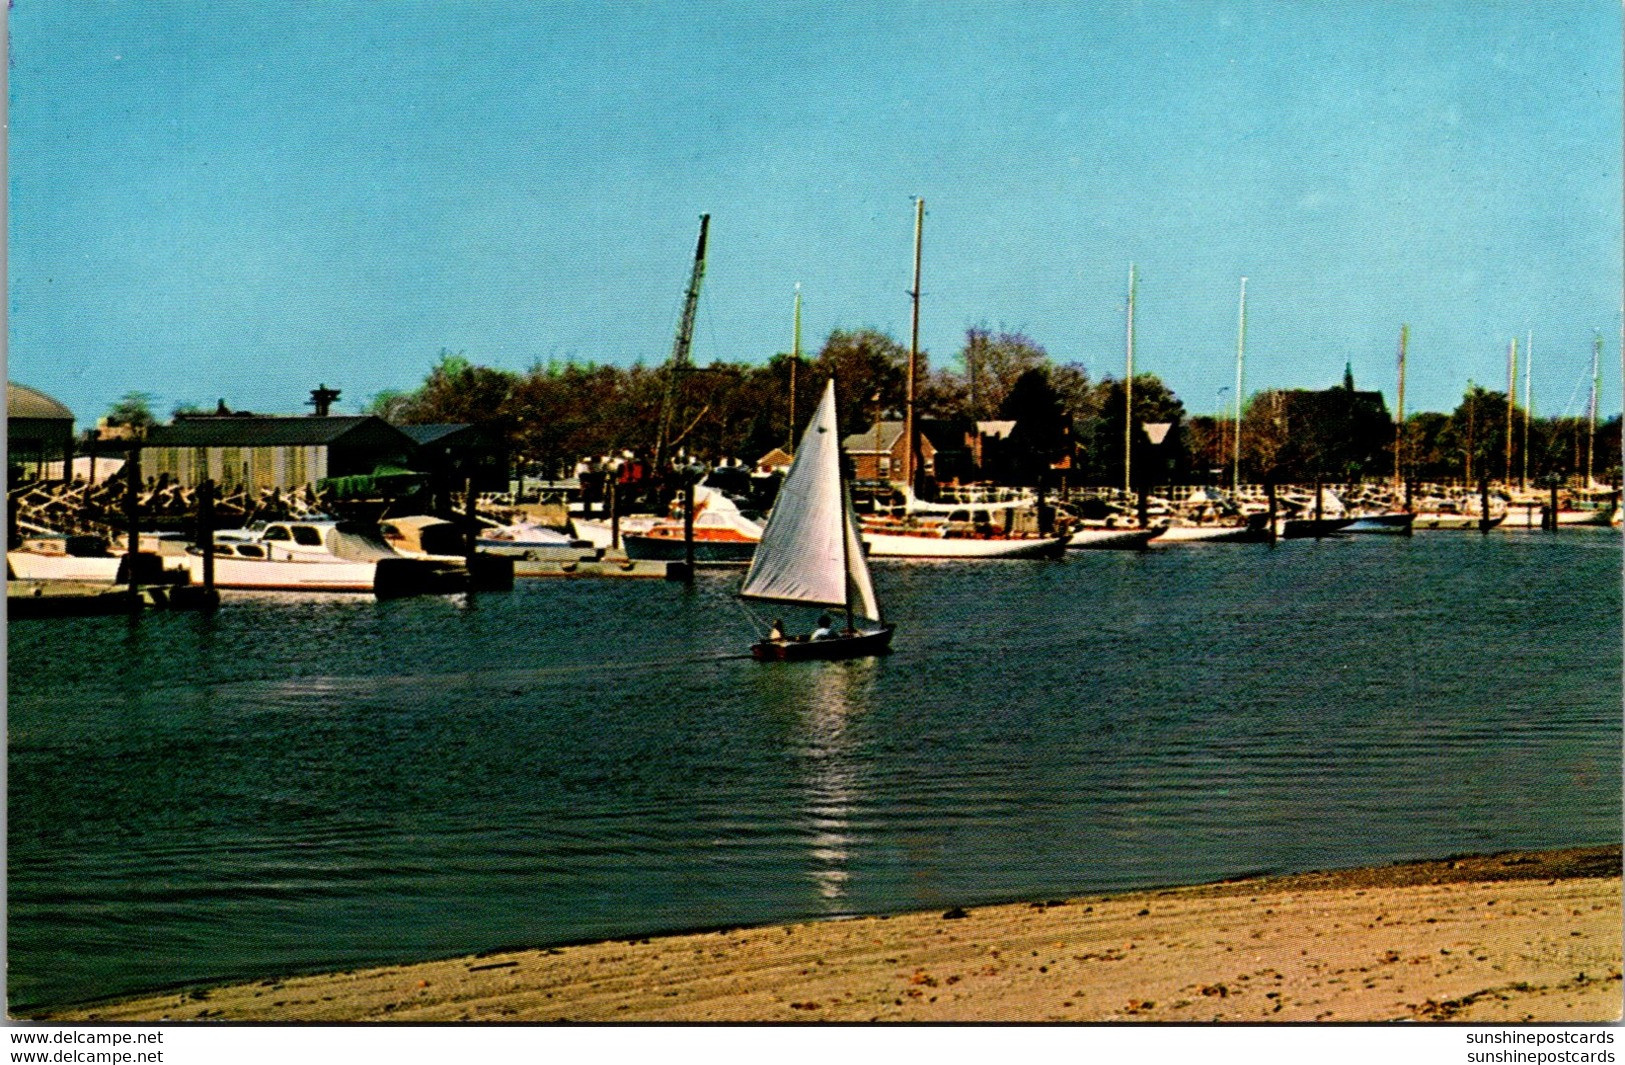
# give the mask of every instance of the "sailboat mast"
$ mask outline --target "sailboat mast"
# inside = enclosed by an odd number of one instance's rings
[[[789,409],[786,451],[794,452],[794,434],[796,426],[796,385],[797,369],[800,358],[801,324],[801,286],[798,281],[795,286],[793,341],[790,366]]]
[[[1505,429],[1504,470],[1503,483],[1510,484],[1511,476],[1511,464],[1513,445],[1513,427],[1515,407],[1517,372],[1517,340],[1515,336],[1509,344],[1508,355],[1508,384]]]
[[[1520,487],[1526,487],[1528,479],[1529,447],[1530,425],[1532,413],[1532,371],[1533,349],[1532,330],[1528,332],[1525,352],[1523,438],[1522,469],[1520,479]]]
[[[1591,389],[1588,410],[1589,421],[1586,477],[1586,488],[1590,489],[1593,479],[1596,423],[1599,385],[1599,362],[1602,342],[1600,332],[1594,339]]]
[[[1395,489],[1401,488],[1404,483],[1404,436],[1405,422],[1404,405],[1406,360],[1408,336],[1408,324],[1402,324],[1398,352],[1398,376],[1395,447]]]
[[[917,197],[914,242],[914,278],[911,299],[912,306],[910,347],[906,381],[903,469],[907,493],[912,493],[915,481],[914,466],[916,367],[919,348],[919,313],[924,199]]]
[[[1240,283],[1240,292],[1235,386],[1234,465],[1233,492],[1239,496],[1240,484],[1242,399],[1243,368],[1246,330],[1246,290],[1247,278],[1243,276]]]
[[[1132,493],[1131,462],[1133,435],[1134,328],[1136,285],[1136,265],[1131,262],[1129,269],[1126,327],[1126,364],[1124,390],[1125,400],[1125,420],[1124,493]]]

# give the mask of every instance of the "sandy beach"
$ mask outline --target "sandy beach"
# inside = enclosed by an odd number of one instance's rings
[[[1622,1018],[1620,847],[1520,852],[1132,893],[704,933],[472,956],[424,963],[195,989],[54,1013],[54,1020],[641,1022],[1416,1021],[1613,1021]]]

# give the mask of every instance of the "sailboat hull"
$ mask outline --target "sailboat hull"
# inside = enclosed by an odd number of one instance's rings
[[[781,641],[763,640],[751,646],[752,657],[759,661],[791,661],[840,660],[875,656],[888,653],[895,626],[888,624],[879,630],[821,640],[791,639]]]

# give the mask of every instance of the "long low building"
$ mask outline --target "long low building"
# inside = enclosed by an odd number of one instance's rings
[[[143,472],[150,476],[165,474],[182,485],[194,485],[207,478],[223,485],[262,489],[293,489],[329,478],[372,474],[380,466],[408,467],[419,449],[415,441],[406,433],[375,416],[211,416],[179,417],[173,424],[151,427],[142,448]]]

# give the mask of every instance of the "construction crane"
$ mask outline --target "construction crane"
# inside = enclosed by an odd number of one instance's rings
[[[709,220],[709,214],[702,214],[692,273],[686,293],[683,311],[668,367],[654,458],[654,468],[657,476],[663,476],[673,414],[676,404],[676,385],[682,373],[691,368],[690,355],[696,310],[704,274]]]

